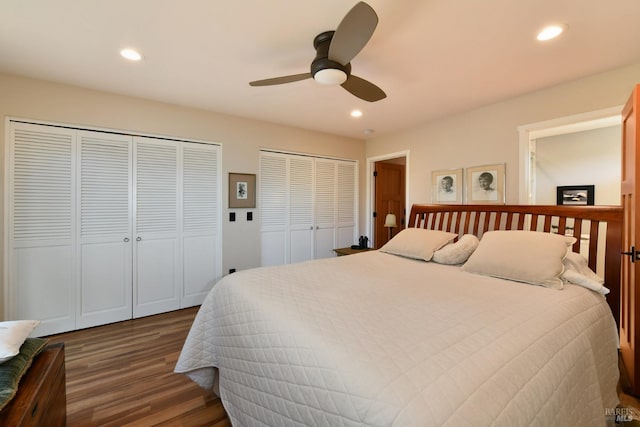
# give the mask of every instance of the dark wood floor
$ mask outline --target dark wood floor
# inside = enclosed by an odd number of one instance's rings
[[[48,337],[50,342],[65,342],[67,402],[67,423],[68,427],[89,426],[208,426],[222,427],[231,425],[219,399],[202,389],[183,375],[173,373],[175,364],[196,312],[197,307]]]
[[[220,400],[212,394],[205,391],[183,375],[172,373],[187,334],[198,308],[191,308],[173,312],[48,337],[51,342],[64,342],[66,356],[67,422],[68,427],[89,426],[203,426],[226,427],[231,426]],[[619,391],[622,406],[633,408],[634,421],[640,418],[640,400]]]

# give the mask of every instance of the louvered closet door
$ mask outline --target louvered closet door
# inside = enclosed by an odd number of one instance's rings
[[[287,216],[288,196],[287,156],[275,153],[260,153],[260,172],[259,181],[260,203],[261,237],[261,266],[281,265],[287,263],[287,226],[288,220]]]
[[[337,166],[337,213],[336,236],[336,247],[347,247],[353,244],[357,241],[356,226],[356,210],[357,188],[356,182],[357,172],[355,162],[342,161],[338,161]]]
[[[336,256],[332,249],[336,248],[335,243],[336,201],[336,174],[337,164],[334,160],[316,159],[315,164],[315,258],[326,258]]]
[[[79,266],[77,279],[80,291],[78,297],[77,328],[81,328],[130,319],[132,314],[132,226],[131,222],[132,178],[131,170],[132,140],[130,136],[97,132],[79,131],[78,216],[77,227],[79,239],[78,252]]]
[[[179,239],[181,223],[178,192],[180,185],[178,178],[179,152],[179,142],[139,137],[134,137],[134,197],[135,203],[134,240],[134,285],[133,318],[174,310],[180,308],[180,291],[182,284],[181,244]]]
[[[67,129],[11,122],[10,126],[9,169],[9,205],[6,212],[9,216],[8,293],[9,300],[8,315],[9,319],[37,319],[42,321],[35,331],[35,335],[46,335],[73,329],[75,324],[74,241],[74,230],[73,226],[75,207],[74,201],[75,181],[74,173],[75,132]]]
[[[314,235],[313,198],[314,193],[313,182],[314,158],[299,156],[292,156],[288,159],[289,163],[289,234],[288,238],[289,244],[289,262],[294,263],[309,260],[314,258]]]
[[[201,304],[214,283],[221,277],[221,256],[219,252],[219,190],[220,170],[219,147],[211,145],[190,143],[183,143],[183,150],[183,290],[181,302],[181,308]]]

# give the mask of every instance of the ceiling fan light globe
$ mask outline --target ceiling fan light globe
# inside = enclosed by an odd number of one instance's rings
[[[345,82],[348,78],[347,73],[339,69],[327,68],[328,69],[323,69],[316,72],[313,77],[316,82],[327,85],[339,85]]]

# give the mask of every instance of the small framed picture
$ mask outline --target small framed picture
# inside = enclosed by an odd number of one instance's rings
[[[594,185],[580,185],[576,186],[557,186],[557,205],[594,205],[595,187]]]
[[[256,174],[229,173],[229,208],[255,208],[255,200]]]
[[[472,204],[505,204],[505,164],[494,164],[467,168],[466,173],[467,203]]]
[[[461,167],[460,169],[438,170],[432,171],[432,203],[443,204],[462,204],[463,192],[463,171]]]

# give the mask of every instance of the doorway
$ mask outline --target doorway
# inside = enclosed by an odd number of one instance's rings
[[[553,205],[558,204],[557,195],[559,186],[575,186],[592,185],[595,191],[591,193],[594,205],[620,205],[621,150],[621,125],[602,127],[557,135],[536,138],[533,142],[532,159],[532,204]]]
[[[620,126],[622,105],[601,110],[529,124],[518,127],[519,137],[519,204],[536,204],[536,140],[541,138],[556,137],[581,132],[586,132],[614,126]]]
[[[367,159],[367,186],[370,190],[367,194],[367,228],[370,241],[370,246],[377,249],[384,245],[389,239],[406,226],[406,209],[408,197],[409,152],[400,152]],[[395,224],[385,220],[392,219],[389,214],[395,216]]]

